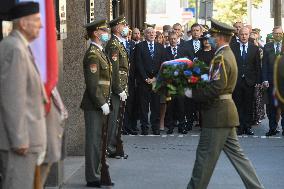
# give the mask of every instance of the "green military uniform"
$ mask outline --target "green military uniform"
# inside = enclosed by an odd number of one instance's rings
[[[275,95],[277,99],[279,107],[280,107],[282,112],[284,112],[284,71],[283,73],[284,67],[284,57],[282,54],[282,56],[277,58],[274,66],[274,81],[275,91]]]
[[[111,65],[107,57],[102,50],[102,47],[93,42],[91,42],[90,46],[86,52],[84,57],[83,64],[84,73],[86,88],[81,104],[81,108],[84,110],[86,142],[85,147],[85,164],[85,174],[87,183],[100,182],[101,143],[102,131],[103,124],[107,121],[106,116],[103,115],[101,108],[105,103],[109,103],[110,99],[111,77]],[[102,29],[106,28],[106,20],[102,20],[88,24],[85,26],[88,32],[91,32],[95,30]]]
[[[233,100],[232,99],[232,94],[236,84],[238,72],[235,58],[228,44],[218,48],[215,55],[211,63],[209,75],[210,81],[207,87],[200,89],[192,90],[192,98],[201,103],[205,103],[202,112],[202,129],[200,139],[197,150],[195,163],[191,179],[188,185],[187,189],[206,189],[208,185],[218,159],[222,150],[223,150],[238,172],[242,179],[247,189],[258,189],[263,188],[258,179],[255,171],[250,161],[245,157],[244,153],[239,144],[235,128],[239,123],[237,110]],[[212,33],[218,33],[221,35],[231,35],[235,29],[231,27],[212,19],[211,30]]]
[[[118,36],[112,35],[111,39],[108,42],[106,46],[106,52],[112,64],[113,71],[112,72],[112,93],[111,97],[112,103],[112,110],[109,119],[108,136],[109,134],[108,143],[108,151],[111,155],[115,155],[116,151],[117,140],[116,139],[118,126],[117,122],[120,103],[120,99],[119,94],[124,91],[128,93],[127,85],[128,81],[128,71],[129,61],[127,52],[124,46]],[[121,16],[109,22],[110,27],[114,27],[119,24],[126,24],[125,17]]]

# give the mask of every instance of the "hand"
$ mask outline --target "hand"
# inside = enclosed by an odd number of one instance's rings
[[[14,148],[13,150],[16,154],[21,155],[23,156],[27,154],[29,148],[28,145],[23,145],[17,148]]]
[[[124,91],[120,93],[119,94],[121,102],[122,101],[126,101],[127,97],[127,95],[125,91]]]
[[[269,86],[269,82],[268,81],[264,81],[263,83],[264,87],[268,88]]]
[[[152,79],[148,78],[145,80],[147,84],[151,84],[151,80]]]
[[[184,93],[185,91],[185,96],[189,98],[192,98],[192,89],[186,88],[185,87]]]
[[[106,103],[102,106],[101,107],[102,110],[104,115],[108,115],[110,113],[110,109],[108,104]]]

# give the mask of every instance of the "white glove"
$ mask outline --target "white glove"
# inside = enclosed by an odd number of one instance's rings
[[[192,98],[192,89],[186,88],[185,87],[184,93],[185,91],[185,96],[189,98]]]
[[[105,104],[101,106],[101,108],[103,112],[104,115],[108,115],[110,113],[110,109],[108,104],[106,102]]]
[[[124,91],[120,93],[119,92],[120,100],[125,101],[126,101],[127,97],[127,95],[125,91]]]
[[[37,164],[36,162],[37,165],[41,165],[44,161],[46,153],[45,149],[44,151],[40,153],[37,159]]]
[[[269,86],[269,82],[268,81],[264,81],[263,84],[267,89]]]

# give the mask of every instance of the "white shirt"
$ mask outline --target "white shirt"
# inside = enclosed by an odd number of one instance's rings
[[[243,50],[243,45],[245,45],[245,53],[247,53],[248,46],[248,42],[244,44],[240,42],[240,51],[242,56]]]
[[[102,51],[103,51],[103,47],[102,46],[98,44],[93,41],[91,41],[91,45],[92,44],[96,46]]]
[[[279,49],[281,52],[282,45],[282,41],[278,42],[278,43],[276,42],[274,42],[274,49],[276,54],[277,50],[277,44],[279,43],[279,48],[281,49]]]

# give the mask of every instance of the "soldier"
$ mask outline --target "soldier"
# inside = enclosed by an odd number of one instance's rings
[[[107,116],[110,112],[110,104],[111,70],[111,65],[103,50],[102,44],[108,41],[109,37],[106,19],[101,19],[85,25],[87,36],[91,41],[90,46],[86,52],[84,57],[83,64],[86,89],[82,100],[81,107],[84,111],[86,133],[85,156],[85,175],[88,188],[89,187],[100,187],[101,185],[100,179],[101,175],[100,167],[101,155],[102,151],[101,146],[102,126],[107,124]]]
[[[274,67],[274,79],[275,95],[277,99],[277,104],[280,108],[282,113],[284,112],[284,71],[283,73],[284,67],[284,56],[282,55],[281,57],[277,58]],[[282,136],[284,136],[284,121],[283,117],[281,121],[282,131]]]
[[[229,43],[234,30],[234,28],[213,19],[212,18],[211,23],[212,28],[210,30],[217,46],[216,52],[210,66],[210,70],[209,74],[210,82],[205,88],[192,90],[187,88],[185,91],[185,95],[201,103],[206,103],[202,113],[202,129],[199,143],[197,148],[195,164],[193,170],[191,179],[187,187],[189,189],[206,189],[211,177],[218,159],[222,150],[225,152],[239,174],[247,189],[261,189],[265,188],[261,184],[251,163],[245,155],[240,146],[236,132],[236,127],[239,123],[238,115],[236,107],[232,98],[232,93],[235,87],[238,73],[236,61],[234,55],[229,46]]]
[[[127,51],[124,45],[126,41],[123,37],[128,35],[129,29],[126,22],[125,17],[121,16],[109,22],[109,26],[111,27],[112,36],[106,46],[106,52],[112,64],[113,69],[112,74],[112,93],[111,98],[113,107],[112,111],[110,115],[108,134],[109,135],[108,142],[108,149],[109,157],[116,157],[117,137],[118,128],[117,119],[123,119],[119,113],[119,109],[121,101],[125,102],[127,98],[128,88],[127,90],[128,74],[128,69],[129,63]],[[127,158],[127,155],[124,155],[124,158]]]

